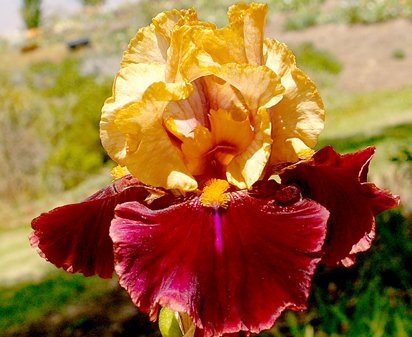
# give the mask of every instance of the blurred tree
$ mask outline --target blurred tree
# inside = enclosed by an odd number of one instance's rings
[[[41,20],[41,0],[24,0],[22,1],[21,12],[22,16],[27,29],[32,29],[37,28],[40,26]]]
[[[105,0],[81,0],[81,1],[84,7],[85,6],[91,6],[100,5],[105,3]]]

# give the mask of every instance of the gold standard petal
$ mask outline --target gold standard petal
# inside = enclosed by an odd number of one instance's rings
[[[140,142],[136,152],[129,154],[126,166],[132,175],[136,177],[144,183],[152,186],[161,187],[168,189],[176,189],[183,192],[188,191],[192,191],[197,189],[197,183],[185,165],[179,149],[174,146],[162,124],[160,122],[154,124],[150,127],[143,130]]]
[[[171,132],[180,139],[187,137],[193,137],[193,131],[198,125],[208,126],[209,124],[207,117],[209,110],[209,106],[206,95],[204,91],[203,80],[199,79],[192,82],[193,90],[190,96],[186,99],[170,102],[164,112],[163,117],[165,125],[168,129]]]
[[[253,3],[249,4],[243,3],[239,3],[230,7],[228,12],[229,22],[238,22],[243,24],[244,44],[246,56],[249,64],[259,65],[263,64],[262,50],[263,42],[263,33],[265,24],[265,20],[267,12],[267,4],[263,4]]]
[[[114,82],[112,91],[112,96],[106,100],[102,110],[100,125],[100,136],[103,146],[111,157],[120,164],[124,166],[124,159],[127,154],[128,143],[130,143],[130,136],[127,136],[124,131],[120,129],[115,121],[119,119],[118,114],[121,109],[129,110],[135,108],[139,103],[144,93],[147,89],[154,81],[158,81],[164,79],[164,74],[165,64],[129,64],[119,71]],[[135,128],[134,133],[138,132],[138,128]]]
[[[151,20],[156,29],[169,39],[170,39],[171,33],[176,26],[186,25],[186,24],[190,25],[194,22],[197,22],[197,15],[196,11],[192,8],[188,9],[184,9],[180,10],[174,9],[160,13],[156,17]]]
[[[277,162],[271,159],[271,163],[275,166],[276,171],[276,164],[290,163],[294,163],[301,159],[309,159],[300,154],[309,153],[312,151],[301,139],[297,138],[289,138],[284,141],[284,145],[278,148],[276,155],[277,158],[282,158],[282,161]],[[279,167],[282,168],[282,165]]]
[[[180,100],[188,97],[193,89],[191,83],[173,83],[155,82],[144,93],[141,101],[127,105],[122,108],[110,113],[103,113],[100,125],[101,141],[109,156],[122,166],[128,166],[131,158],[141,145],[142,140],[146,138],[146,133],[153,129],[153,125],[162,125],[162,114],[167,104],[172,100]],[[129,171],[136,177],[143,181],[138,172]],[[184,159],[180,158],[182,165]]]
[[[297,160],[298,156],[292,144],[297,144],[296,139],[286,147],[285,141],[297,138],[309,148],[313,148],[316,144],[318,136],[323,128],[324,122],[324,112],[323,103],[314,83],[299,69],[295,68],[291,72],[286,74],[282,79],[282,83],[286,90],[283,99],[269,110],[272,124],[272,139],[273,137],[272,152],[270,163],[273,165],[291,161],[291,159]],[[298,145],[299,151],[302,149],[302,145]]]
[[[134,106],[131,106],[118,112],[118,118],[115,122],[122,131],[128,135],[127,140],[127,154],[122,165],[127,167],[131,174],[143,182],[149,185],[171,189],[177,189],[181,191],[190,191],[197,188],[197,184],[186,167],[180,149],[173,144],[163,125],[162,113],[169,101],[183,99],[190,95],[192,87],[189,83],[167,83],[157,82],[148,88],[143,96],[143,100]]]
[[[251,142],[254,137],[254,133],[251,126],[248,116],[241,120],[240,121],[233,119],[231,113],[222,109],[216,110],[211,110],[209,116],[213,140],[215,145],[220,145],[220,144],[233,147],[237,152],[241,152],[245,150]]]
[[[173,31],[171,37],[170,47],[168,51],[168,59],[166,73],[166,82],[173,82],[183,80],[181,70],[181,66],[185,59],[189,59],[191,55],[195,52],[196,46],[192,38],[191,33],[193,28],[190,26],[184,26],[180,27],[176,27]]]
[[[142,131],[142,129],[151,127],[154,124],[158,122],[162,123],[163,112],[169,102],[183,99],[189,96],[192,90],[192,85],[188,83],[173,83],[155,82],[145,92],[141,101],[129,105],[116,111],[114,119],[114,122],[124,134],[133,135],[139,135]]]
[[[255,131],[255,135],[252,141],[246,149],[246,150],[232,160],[228,166],[226,175],[229,182],[241,189],[250,188],[262,175],[270,156],[272,139],[271,136],[271,124],[268,113],[265,108],[261,108],[258,112],[256,120]]]
[[[108,112],[103,108],[103,112],[100,123],[100,138],[103,146],[110,157],[120,165],[124,166],[125,164],[124,160],[127,154],[127,135],[122,132],[118,127],[114,121],[115,119],[115,114],[111,110]]]
[[[130,64],[120,69],[113,84],[113,90],[112,97],[106,100],[104,110],[107,113],[115,110],[130,103],[139,101],[147,88],[154,82],[164,81],[165,64],[153,63],[151,64]]]
[[[236,22],[219,29],[200,29],[193,31],[192,37],[196,44],[202,52],[207,53],[216,62],[220,64],[230,63],[247,64],[248,61],[244,47],[243,29],[242,24]]]
[[[123,67],[130,63],[150,63],[154,62],[161,63],[166,63],[168,50],[170,45],[170,33],[175,25],[184,18],[186,18],[182,21],[189,21],[196,18],[196,13],[192,10],[178,10],[175,9],[158,14],[149,26],[141,28],[130,42],[128,48],[124,53],[121,65]]]
[[[167,56],[166,82],[173,82],[182,80],[190,82],[204,75],[197,65],[196,56],[201,50],[197,42],[197,38],[207,31],[213,31],[217,28],[213,24],[205,22],[191,22],[191,25],[176,25],[171,33],[170,46]]]
[[[284,87],[282,86],[280,78],[271,70],[267,66],[243,65],[231,63],[222,65],[206,63],[204,57],[200,61],[202,66],[216,76],[224,80],[240,91],[249,111],[255,114],[259,107],[269,107],[278,103],[282,98]]]
[[[164,110],[169,101],[183,99],[189,96],[193,88],[190,83],[174,83],[154,82],[147,88],[140,101],[132,103],[113,111],[110,104],[104,104],[100,125],[100,134],[102,143],[110,157],[123,166],[125,166],[125,159],[127,155],[127,148],[133,148],[139,144],[132,146],[131,141],[139,142],[139,134],[142,128],[147,127],[161,119]]]
[[[151,25],[140,29],[135,36],[129,43],[128,49],[123,53],[123,57],[121,63],[121,67],[124,67],[132,63],[166,63],[167,55],[167,51],[169,47],[169,42],[166,37],[157,31],[155,26],[151,24]]]
[[[290,72],[291,70],[296,68],[296,62],[295,57],[291,50],[284,44],[274,39],[264,39],[263,50],[264,64],[275,72],[279,77],[283,78],[287,72]]]
[[[234,112],[241,117],[241,119],[248,115],[248,110],[245,103],[240,91],[225,81],[213,75],[203,77],[204,88],[207,93],[208,101],[210,109],[217,110],[221,108],[228,111]]]

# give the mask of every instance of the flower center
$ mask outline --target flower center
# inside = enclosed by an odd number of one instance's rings
[[[184,138],[181,147],[187,167],[192,174],[196,176],[205,175],[211,177],[224,177],[226,169],[234,157],[245,151],[252,141],[255,136],[254,131],[248,115],[240,116],[222,109],[210,110],[209,119],[210,123],[209,127],[198,125],[193,131],[190,137]]]
[[[220,208],[218,207],[226,208],[228,207],[229,199],[229,193],[226,192],[230,186],[228,182],[224,180],[218,179],[211,179],[207,181],[200,197],[201,204],[205,207],[210,207],[216,209]]]

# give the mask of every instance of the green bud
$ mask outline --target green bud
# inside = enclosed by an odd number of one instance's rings
[[[182,333],[181,330],[179,326],[178,317],[175,312],[167,308],[163,307],[160,311],[159,318],[159,327],[162,337],[182,337]]]

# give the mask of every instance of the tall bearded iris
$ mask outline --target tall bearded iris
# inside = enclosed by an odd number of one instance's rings
[[[44,258],[68,271],[110,278],[114,270],[136,306],[155,319],[161,306],[187,314],[197,327],[197,335],[207,337],[242,331],[257,332],[271,327],[284,309],[301,310],[305,308],[313,274],[319,262],[332,266],[353,264],[356,253],[367,250],[375,234],[374,215],[398,204],[398,198],[366,181],[368,165],[374,151],[370,147],[352,154],[340,155],[329,146],[315,153],[312,149],[323,126],[324,113],[322,101],[314,84],[296,65],[294,56],[283,43],[262,37],[267,7],[262,4],[237,4],[228,9],[229,25],[219,29],[210,23],[199,21],[194,10],[173,10],[159,14],[148,27],[142,28],[130,42],[113,85],[113,94],[104,104],[101,121],[101,140],[108,153],[120,166],[114,171],[118,179],[111,185],[80,203],[59,207],[33,220],[30,242]]]

